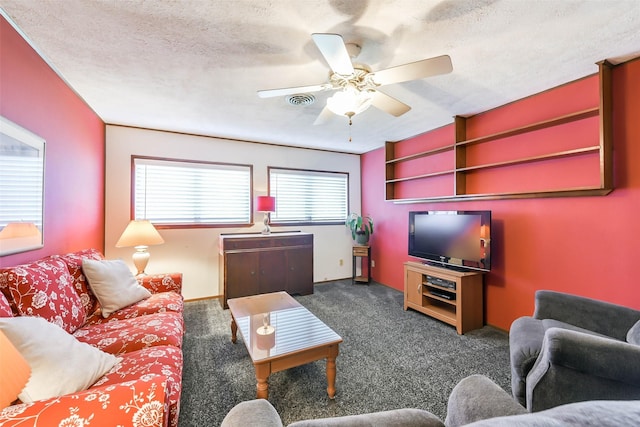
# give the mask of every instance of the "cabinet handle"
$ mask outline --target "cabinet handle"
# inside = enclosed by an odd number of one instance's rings
[[[250,273],[252,276],[255,275],[255,271],[251,271]]]
[[[417,288],[417,292],[420,293],[422,292],[422,284],[419,284]]]

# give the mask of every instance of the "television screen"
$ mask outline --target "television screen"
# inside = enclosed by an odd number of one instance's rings
[[[409,212],[409,255],[423,259],[432,264],[445,267],[487,271],[491,269],[490,231],[491,227],[491,211],[424,211],[424,212]]]

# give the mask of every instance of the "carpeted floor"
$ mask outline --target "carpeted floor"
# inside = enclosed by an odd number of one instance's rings
[[[349,279],[315,285],[314,294],[295,298],[343,338],[337,362],[336,400],[328,399],[326,391],[325,361],[320,361],[271,375],[269,400],[279,413],[285,425],[301,419],[346,415],[405,407],[425,408],[444,420],[448,396],[459,380],[471,374],[485,374],[506,390],[510,390],[508,339],[507,333],[488,326],[459,336],[453,327],[411,310],[403,311],[403,293],[379,284],[353,285]],[[217,299],[185,303],[185,321],[183,386],[179,427],[217,426],[232,407],[239,402],[255,398],[255,376],[252,363],[240,337],[235,345],[230,342],[230,316],[228,310],[222,310]]]

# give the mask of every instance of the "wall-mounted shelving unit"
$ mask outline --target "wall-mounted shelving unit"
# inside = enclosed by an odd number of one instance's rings
[[[407,155],[396,155],[396,146],[404,141],[387,142],[385,146],[385,200],[397,203],[430,202],[493,199],[606,195],[613,190],[612,150],[611,64],[604,61],[599,63],[599,105],[546,120],[478,137],[467,139],[467,119],[460,116],[454,117],[455,141],[451,144],[435,147]],[[521,154],[517,150],[509,157],[493,160],[496,151],[504,157],[504,141],[510,138],[558,129],[565,125],[570,126],[578,125],[593,131],[593,136],[541,152],[533,154]],[[539,184],[544,188],[534,188],[527,176],[543,177],[565,166],[559,160],[581,162],[575,166],[581,175],[562,181]],[[403,166],[421,161],[419,165],[400,170]],[[489,156],[485,156],[477,149],[480,145]],[[439,190],[432,190],[437,179]],[[595,124],[599,134],[595,136]]]

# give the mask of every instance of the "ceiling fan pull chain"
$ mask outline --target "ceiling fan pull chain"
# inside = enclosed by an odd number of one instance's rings
[[[354,113],[353,112],[349,112],[345,114],[348,117],[349,121],[349,142],[352,142],[351,130],[352,128],[352,118],[354,115]]]

